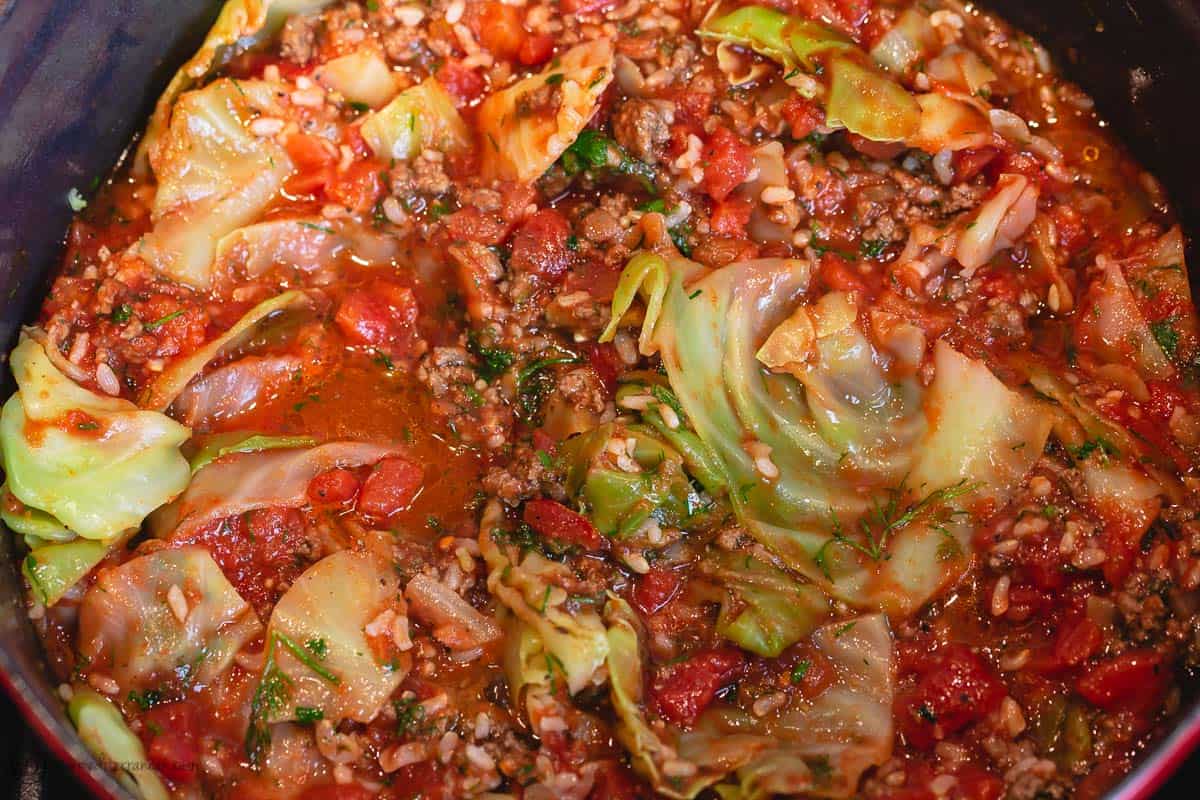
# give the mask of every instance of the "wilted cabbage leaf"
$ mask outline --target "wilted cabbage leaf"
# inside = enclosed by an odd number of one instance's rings
[[[156,688],[167,682],[177,682],[184,687],[206,683],[225,669],[242,646],[260,634],[262,626],[250,605],[234,589],[208,551],[201,547],[164,548],[103,571],[85,595],[79,609],[79,649],[89,667],[114,678],[124,691]]]
[[[113,772],[123,786],[141,800],[169,800],[170,794],[155,770],[150,764],[141,741],[127,726],[118,708],[107,698],[84,686],[75,686],[66,710],[83,743],[103,767]]]
[[[632,766],[665,796],[687,800],[712,785],[730,780],[737,797],[752,800],[779,794],[838,798],[853,796],[862,772],[887,760],[892,748],[892,704],[894,689],[891,634],[882,614],[824,625],[813,633],[812,640],[820,654],[828,659],[836,676],[832,684],[813,699],[796,699],[776,717],[758,718],[721,702],[710,707],[689,732],[649,722],[645,692],[646,678],[640,621],[625,601],[610,596],[604,613],[608,627],[611,700],[618,719],[617,737],[630,754]]]
[[[540,177],[578,137],[596,111],[598,100],[613,79],[613,45],[610,39],[600,38],[576,46],[557,57],[539,73],[523,79],[489,96],[478,109],[483,174],[487,177],[528,183]],[[558,94],[558,102],[531,107],[531,97],[548,89]]]
[[[398,599],[399,583],[395,570],[371,553],[341,551],[321,559],[302,574],[274,607],[268,627],[267,642],[274,645],[273,665],[279,676],[263,674],[263,680],[283,681],[288,686],[287,701],[268,710],[263,718],[267,723],[296,719],[296,707],[320,708],[324,718],[336,723],[345,718],[365,723],[373,719],[407,673],[406,666],[377,658],[365,632],[367,625],[388,609],[404,608]]]
[[[434,149],[448,154],[468,148],[471,143],[470,132],[454,104],[454,100],[435,78],[428,78],[420,84],[403,91],[381,109],[368,115],[361,127],[362,136],[377,156],[382,159],[410,160],[425,149]]]
[[[640,290],[646,303],[642,340],[643,352],[658,352],[690,425],[720,462],[734,509],[744,526],[792,568],[851,604],[910,613],[962,570],[966,562],[961,540],[965,512],[989,499],[1001,504],[1041,450],[1049,422],[986,370],[949,350],[935,361],[947,377],[923,392],[910,373],[892,370],[863,331],[852,303],[838,292],[807,304],[808,262],[765,260],[733,264],[712,272],[684,259],[641,253],[632,259],[614,297],[612,331]],[[980,395],[955,394],[939,387],[970,376]],[[772,347],[771,335],[781,323],[794,327],[780,347]],[[935,459],[922,460],[930,449],[967,472],[952,472]],[[979,458],[978,453],[1002,450],[1016,454],[1012,460]],[[765,370],[759,356],[781,371]],[[974,414],[976,404],[993,412]]]
[[[246,81],[224,78],[182,95],[171,109],[169,126],[150,157],[158,186],[151,211],[153,227],[131,250],[164,275],[204,291],[213,284],[216,244],[223,236],[256,220],[282,186],[293,168],[284,148],[271,139],[253,135],[246,126],[258,114],[281,116],[274,97],[279,88],[265,81]]]
[[[279,31],[288,17],[316,12],[330,4],[333,0],[227,0],[200,48],[174,75],[167,88],[159,98],[138,149],[135,160],[135,170],[143,174],[166,131],[176,99],[201,81],[237,53],[263,44]]]
[[[148,522],[151,533],[160,538],[173,537],[178,540],[186,540],[192,532],[212,522],[259,508],[297,508],[308,504],[307,485],[317,475],[335,468],[354,467],[373,464],[385,457],[401,452],[402,448],[361,442],[326,442],[315,447],[247,452],[232,452],[198,470],[186,492],[174,502],[158,511]]]
[[[10,357],[18,388],[0,413],[0,443],[9,491],[25,505],[47,512],[76,534],[90,539],[111,540],[126,530],[137,527],[150,512],[177,496],[188,485],[189,469],[178,448],[189,436],[189,430],[161,413],[140,410],[127,400],[92,393],[69,380],[51,363],[41,345],[24,336]]]
[[[36,599],[45,606],[53,606],[75,585],[104,559],[113,543],[86,539],[75,539],[70,541],[36,545],[22,561],[22,571]]]
[[[725,593],[717,623],[717,632],[746,650],[768,658],[778,657],[782,651],[810,634],[829,613],[829,602],[824,593],[813,584],[802,582],[775,566],[753,557],[722,550],[714,553],[701,567],[701,572],[720,585]]]
[[[373,108],[381,106],[396,96],[398,75],[392,71],[383,55],[371,49],[363,48],[324,62],[313,71],[313,78],[320,84],[339,93],[349,101],[356,103],[363,103]]]
[[[533,550],[523,551],[508,535],[502,509],[494,499],[485,509],[480,524],[479,545],[488,569],[488,590],[518,619],[532,630],[540,640],[545,651],[560,669],[570,693],[575,694],[593,683],[608,654],[608,644],[603,623],[593,605],[572,612],[565,608],[566,592],[558,585],[571,579],[570,571],[565,565],[550,560]]]
[[[245,314],[229,329],[191,354],[172,363],[147,386],[139,399],[140,406],[165,413],[184,390],[204,369],[209,363],[242,344],[254,331],[260,323],[277,314],[290,310],[311,306],[312,301],[303,290],[288,290],[258,304]]]

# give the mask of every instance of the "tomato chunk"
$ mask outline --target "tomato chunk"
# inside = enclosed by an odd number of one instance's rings
[[[531,216],[519,227],[513,237],[509,266],[513,271],[532,273],[556,283],[564,278],[570,263],[571,253],[567,244],[570,233],[570,227],[566,219],[554,209],[541,209]]]
[[[529,35],[522,43],[517,56],[519,62],[526,66],[534,66],[542,64],[550,58],[553,53],[555,41],[553,37],[546,34]]]
[[[634,586],[633,597],[634,602],[641,611],[648,615],[653,614],[666,605],[679,590],[681,582],[678,573],[663,567],[653,567],[650,571],[638,578]]]
[[[196,710],[185,702],[173,702],[151,708],[142,718],[142,734],[147,746],[146,752],[148,760],[164,777],[176,784],[184,784],[196,779],[200,752],[197,737]]]
[[[438,70],[435,76],[447,91],[456,101],[456,105],[460,107],[470,104],[482,94],[486,86],[484,78],[477,70],[464,66],[460,61],[448,60]]]
[[[416,336],[415,325],[418,315],[418,306],[413,290],[385,281],[376,281],[365,288],[353,291],[346,295],[336,313],[334,321],[341,332],[352,342],[386,349],[393,354],[408,355],[405,351],[415,343]]]
[[[309,499],[315,504],[322,505],[345,505],[354,500],[359,490],[359,480],[351,470],[337,468],[316,476],[310,483],[307,491]]]
[[[326,193],[329,199],[359,213],[365,212],[373,208],[384,191],[383,181],[380,174],[382,166],[373,160],[356,161],[326,186]]]
[[[1131,710],[1145,708],[1156,703],[1168,675],[1161,654],[1151,649],[1139,649],[1125,652],[1113,658],[1101,662],[1087,672],[1077,685],[1078,693],[1094,705],[1107,710],[1125,708]]]
[[[527,36],[522,24],[522,12],[518,7],[492,0],[477,7],[477,11],[470,14],[470,24],[484,48],[497,58],[511,60],[517,57]]]
[[[421,489],[424,477],[423,468],[403,457],[393,456],[379,461],[363,483],[356,508],[359,512],[375,518],[383,519],[408,508],[412,503]]]
[[[1055,641],[1054,652],[1056,660],[1064,666],[1079,666],[1099,649],[1103,642],[1103,631],[1097,624],[1087,617],[1083,617],[1076,623],[1062,627]]]
[[[710,227],[713,232],[722,236],[738,238],[746,238],[747,234],[746,229],[750,219],[753,207],[750,201],[742,196],[728,198],[723,201],[716,203],[710,219]]]
[[[909,744],[928,750],[939,740],[968,726],[998,708],[1006,693],[1005,687],[991,667],[966,646],[954,644],[936,653],[919,658],[914,665],[918,676],[916,683],[897,695],[897,721]]]
[[[742,651],[728,646],[694,654],[685,661],[664,668],[656,677],[652,690],[655,706],[662,717],[675,724],[689,728],[701,713],[711,704],[720,690],[730,684],[745,664],[746,658]]]
[[[589,364],[610,396],[615,389],[618,377],[624,366],[614,345],[610,343],[599,344],[595,343],[585,343],[582,348]]]
[[[729,129],[724,127],[718,127],[710,138],[704,152],[705,160],[703,187],[712,198],[718,201],[724,200],[740,185],[745,181],[751,172],[753,161],[751,148]]]
[[[523,520],[537,533],[544,538],[594,551],[604,549],[607,542],[590,521],[584,516],[555,501],[544,499],[536,499],[526,502],[523,512]]]
[[[780,113],[789,124],[791,137],[798,140],[804,139],[825,122],[825,115],[819,104],[796,95],[788,99],[781,108]]]

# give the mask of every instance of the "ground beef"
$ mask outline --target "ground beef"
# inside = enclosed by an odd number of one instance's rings
[[[663,149],[670,138],[670,124],[673,120],[673,113],[669,106],[651,101],[634,99],[626,102],[619,108],[612,119],[613,133],[616,141],[635,158],[648,164],[658,164]]]
[[[281,33],[281,55],[287,60],[300,65],[305,65],[312,59],[316,51],[317,35],[321,23],[316,19],[303,16],[295,16],[288,19]]]

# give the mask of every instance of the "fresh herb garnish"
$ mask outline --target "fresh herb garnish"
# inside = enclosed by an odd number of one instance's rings
[[[147,323],[143,326],[145,331],[152,331],[179,317],[185,313],[186,309],[179,309],[149,323]]]
[[[1172,316],[1161,320],[1150,323],[1150,329],[1154,338],[1168,358],[1174,359],[1178,350],[1179,340],[1179,331],[1173,326],[1178,317]]]
[[[482,344],[476,331],[472,331],[468,334],[467,346],[468,351],[477,357],[481,362],[475,370],[480,377],[489,382],[493,381],[505,372],[514,363],[515,357],[511,351],[503,348],[486,346]]]
[[[560,158],[559,163],[566,174],[572,176],[588,171],[610,170],[637,179],[646,191],[655,194],[657,190],[654,184],[655,172],[651,166],[632,157],[617,143],[595,129],[585,129],[567,149]]]
[[[1098,452],[1104,457],[1121,455],[1119,450],[1103,436],[1098,436],[1087,440],[1078,446],[1069,450],[1076,461],[1082,461],[1087,460],[1093,454]]]
[[[303,706],[296,706],[295,711],[297,721],[303,724],[312,724],[323,719],[324,715],[322,709]]]
[[[122,304],[113,309],[110,315],[110,319],[115,323],[122,324],[129,321],[133,314],[133,308],[128,304]]]
[[[795,665],[791,671],[790,675],[792,684],[797,684],[802,682],[812,666],[810,660],[802,660]]]

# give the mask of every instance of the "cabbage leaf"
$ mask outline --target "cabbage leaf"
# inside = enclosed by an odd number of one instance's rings
[[[159,272],[197,289],[206,290],[212,286],[217,242],[229,233],[256,220],[280,190],[293,167],[284,148],[271,139],[253,135],[246,126],[257,115],[281,116],[274,97],[279,88],[265,81],[240,81],[226,77],[181,96],[170,112],[170,125],[150,157],[158,187],[151,210],[152,229],[130,249]]]
[[[470,132],[454,104],[454,100],[435,78],[428,78],[420,84],[403,91],[381,109],[368,115],[360,129],[366,142],[379,158],[405,161],[413,158],[426,148],[448,153],[469,149],[471,142]]]
[[[613,42],[606,38],[599,38],[576,46],[557,57],[539,73],[520,80],[488,97],[479,107],[478,122],[481,136],[482,168],[485,177],[528,183],[540,177],[576,140],[596,111],[599,99],[613,79]],[[531,97],[550,88],[559,95],[559,102],[531,107]]]
[[[189,471],[179,448],[191,435],[188,429],[160,413],[141,410],[124,399],[95,394],[73,383],[51,363],[41,345],[24,335],[10,358],[19,391],[6,402],[0,415],[0,444],[10,493],[24,504],[47,513],[81,537],[107,541],[140,524],[150,512],[175,498],[188,485]]]
[[[163,548],[102,572],[83,598],[79,613],[79,648],[90,668],[111,676],[127,691],[157,688],[167,681],[178,680],[185,687],[209,682],[229,665],[239,649],[260,634],[263,628],[252,608],[231,585],[207,550],[201,547]],[[186,614],[181,620],[168,597],[177,589],[184,601]]]
[[[187,386],[192,381],[202,372],[209,363],[234,350],[248,339],[261,323],[277,314],[292,310],[311,306],[313,302],[303,290],[288,290],[257,304],[245,314],[229,329],[191,354],[171,364],[148,385],[139,399],[139,406],[157,411],[166,412]]]
[[[494,500],[488,504],[481,519],[479,539],[480,549],[488,569],[487,588],[513,615],[532,630],[540,640],[545,652],[560,670],[570,693],[574,695],[594,682],[608,654],[608,643],[599,613],[591,605],[571,613],[565,606],[565,592],[559,584],[571,582],[570,570],[563,564],[549,560],[536,551],[523,552],[506,534],[503,512],[499,503]]]
[[[121,784],[140,800],[169,800],[170,793],[148,760],[142,742],[129,728],[118,709],[109,699],[86,687],[76,685],[67,707],[67,712],[83,743],[104,768],[114,773]]]
[[[374,718],[408,671],[403,666],[378,660],[363,629],[384,611],[404,607],[398,599],[399,579],[391,566],[369,552],[338,551],[309,567],[275,605],[268,627],[267,640],[274,648],[272,665],[279,675],[263,674],[263,681],[282,681],[289,687],[288,702],[271,707],[262,722],[276,722],[296,719],[296,707],[318,708],[333,724],[345,718],[365,723]]]
[[[77,538],[70,541],[41,544],[31,549],[22,562],[22,571],[36,599],[45,606],[53,606],[74,586],[103,560],[113,546],[108,542]]]
[[[1002,503],[1042,450],[1050,423],[1043,410],[1009,390],[984,367],[939,344],[934,385],[923,391],[913,376],[892,368],[861,329],[856,308],[847,296],[832,292],[814,303],[807,302],[808,262],[764,260],[733,264],[712,272],[686,259],[642,253],[632,258],[613,301],[613,319],[619,323],[640,291],[647,305],[642,330],[642,352],[658,352],[690,426],[720,463],[733,507],[743,525],[791,568],[849,604],[909,614],[960,573],[966,564],[966,511]],[[781,347],[771,347],[773,332],[784,323],[795,326]],[[955,380],[969,380],[980,395],[950,392]],[[779,475],[766,477],[761,470],[763,451]],[[983,455],[1003,451],[1013,457]]]
[[[392,71],[385,58],[378,52],[365,48],[328,60],[317,67],[313,73],[314,80],[329,89],[336,91],[349,101],[366,105],[375,108],[382,106],[396,95],[398,88],[398,75]]]
[[[810,634],[829,613],[829,602],[824,593],[813,584],[801,582],[780,568],[754,557],[721,550],[700,566],[705,574],[723,587],[725,593],[717,623],[717,632],[746,650],[768,658],[778,657],[782,651]]]

